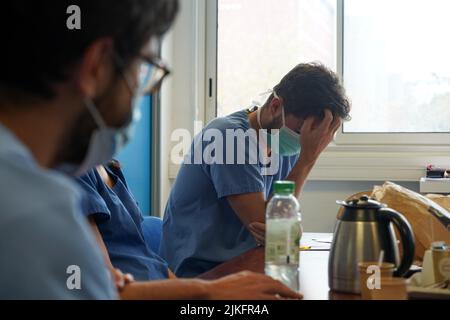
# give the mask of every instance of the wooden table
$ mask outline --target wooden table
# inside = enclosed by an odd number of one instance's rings
[[[300,253],[300,290],[303,295],[305,300],[360,300],[360,295],[353,295],[336,293],[329,290],[328,281],[328,265],[329,251],[315,251],[304,251]],[[264,273],[264,248],[257,248],[241,255],[223,264],[200,276],[201,279],[212,280],[238,272],[243,271],[251,271],[259,273]],[[316,236],[321,236],[321,234],[304,234],[308,238]]]

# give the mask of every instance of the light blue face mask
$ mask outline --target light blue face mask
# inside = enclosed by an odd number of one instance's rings
[[[286,126],[285,115],[285,110],[283,105],[282,118],[283,124],[276,134],[267,134],[267,142],[268,146],[272,148],[272,152],[273,151],[281,156],[293,156],[301,154],[301,146],[300,137],[302,136]],[[259,108],[257,113],[258,123],[262,129],[261,120],[261,112],[262,108]],[[274,93],[274,97],[279,99],[276,93]]]
[[[132,112],[132,116],[128,124],[121,128],[111,128],[107,126],[103,118],[92,100],[86,99],[84,103],[97,125],[97,129],[92,133],[87,153],[82,163],[78,166],[70,164],[64,164],[57,169],[67,174],[78,177],[84,175],[85,173],[99,165],[105,165],[127,145],[134,135],[136,125],[141,119],[141,108],[143,96],[139,94],[133,99]]]

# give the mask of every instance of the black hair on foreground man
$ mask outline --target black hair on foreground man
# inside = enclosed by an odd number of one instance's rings
[[[98,39],[109,37],[113,39],[115,52],[121,57],[125,64],[131,62],[152,36],[162,35],[169,27],[175,18],[178,8],[178,0],[121,0],[117,1],[105,0],[40,0],[36,1],[26,0],[3,1],[0,6],[0,38],[2,42],[2,57],[0,61],[0,96],[13,94],[17,97],[32,96],[49,99],[55,95],[52,86],[67,79],[72,67],[76,65],[88,46]],[[67,12],[67,8],[72,5],[77,5],[81,12],[81,30],[70,30],[67,26],[67,19],[71,16]]]

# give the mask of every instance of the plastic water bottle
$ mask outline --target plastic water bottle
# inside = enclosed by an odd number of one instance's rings
[[[299,203],[294,195],[295,191],[295,183],[287,181],[277,181],[274,185],[274,195],[268,205],[266,212],[266,231],[265,274],[275,279],[280,281],[293,290],[299,291],[299,284],[300,242],[302,234],[301,216]]]

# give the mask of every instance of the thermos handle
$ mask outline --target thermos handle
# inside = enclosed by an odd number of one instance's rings
[[[394,274],[395,277],[403,277],[409,271],[414,259],[415,253],[415,240],[413,231],[411,226],[405,217],[401,214],[394,210],[388,208],[380,209],[380,213],[396,226],[399,231],[401,239],[403,246],[403,257],[402,261],[400,265]]]

